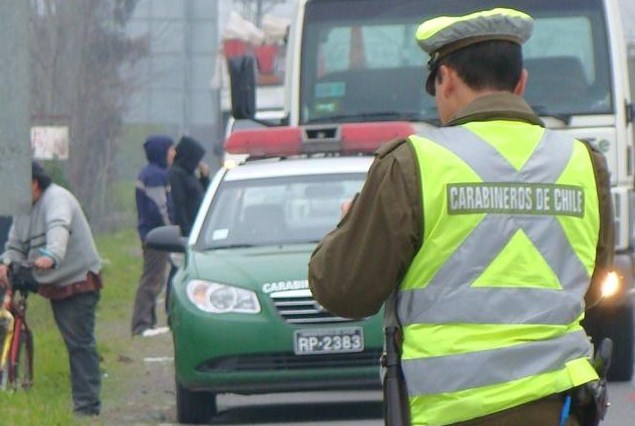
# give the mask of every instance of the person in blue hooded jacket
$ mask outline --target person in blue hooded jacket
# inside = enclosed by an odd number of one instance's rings
[[[133,311],[131,330],[133,335],[143,335],[156,326],[156,300],[166,281],[166,274],[168,267],[168,253],[146,247],[145,240],[149,231],[159,226],[167,225],[173,223],[173,214],[168,177],[168,168],[172,164],[175,154],[174,142],[170,137],[162,135],[154,135],[147,138],[143,145],[148,163],[140,171],[136,185],[136,203],[138,218],[137,228],[142,243],[143,257],[143,271],[138,284]]]

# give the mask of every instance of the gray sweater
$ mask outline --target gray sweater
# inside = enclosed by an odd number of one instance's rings
[[[35,271],[34,275],[40,284],[51,284],[63,286],[86,280],[88,270],[97,273],[101,270],[101,261],[95,245],[90,227],[78,201],[69,191],[55,184],[51,184],[42,194],[39,200],[33,205],[29,214],[15,216],[9,234],[5,252],[2,255],[2,263],[8,263],[14,260],[27,260],[32,261],[44,253],[54,259],[55,266],[52,270]]]

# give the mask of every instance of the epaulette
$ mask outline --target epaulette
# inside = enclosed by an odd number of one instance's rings
[[[382,158],[391,153],[400,146],[408,142],[408,139],[400,138],[401,139],[396,139],[386,143],[381,146],[375,151],[375,155],[379,158]]]
[[[601,154],[603,155],[602,151],[601,151],[593,144],[589,141],[585,139],[575,139],[581,142],[590,150],[596,153]]]

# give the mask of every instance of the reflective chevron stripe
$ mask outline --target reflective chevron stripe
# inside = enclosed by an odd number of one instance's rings
[[[563,391],[598,377],[588,361],[593,347],[579,323],[583,315],[583,300],[593,267],[599,229],[598,203],[591,162],[586,149],[573,139],[527,124],[527,135],[523,134],[522,124],[497,123],[489,122],[435,130],[420,137],[410,137],[417,156],[422,182],[424,241],[397,292],[397,315],[403,327],[402,365],[407,384],[413,424],[447,424],[478,417]],[[505,131],[521,141],[505,140]]]
[[[469,323],[500,323],[509,324],[536,321],[547,324],[569,324],[579,316],[583,309],[580,301],[588,285],[590,277],[569,243],[556,216],[540,216],[517,214],[504,216],[494,213],[487,213],[484,218],[454,253],[437,272],[426,287],[400,293],[399,316],[404,325],[416,323],[442,323],[448,321],[459,321]],[[530,158],[520,170],[516,171],[503,156],[489,144],[467,130],[457,127],[433,132],[429,138],[454,153],[464,161],[486,182],[526,182],[530,176],[532,181],[550,185],[561,175],[570,158],[574,141],[547,131]],[[508,288],[474,288],[470,286],[482,271],[481,265],[488,265],[493,261],[518,230],[522,230],[541,254],[558,278],[564,290],[556,289],[516,288],[511,281]],[[535,309],[537,305],[554,308],[543,312],[541,318],[535,318]],[[463,282],[462,286],[447,284]],[[508,300],[517,300],[512,306]],[[475,151],[483,155],[474,156]],[[548,146],[558,148],[548,150]]]

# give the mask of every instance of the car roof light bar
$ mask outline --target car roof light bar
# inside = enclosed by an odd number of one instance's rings
[[[256,129],[240,130],[233,132],[225,142],[225,151],[232,154],[246,154],[257,157],[272,157],[297,155],[301,153],[301,147],[303,138],[301,129],[298,127],[275,127]]]
[[[372,123],[351,123],[342,125],[341,133],[342,141],[342,154],[367,153],[373,153],[384,143],[397,139],[404,139],[417,132],[410,122],[374,122]]]
[[[375,122],[373,123],[352,123],[304,126],[305,127],[277,127],[253,129],[235,131],[227,140],[225,144],[225,151],[232,154],[247,154],[254,157],[281,157],[304,154],[329,153],[350,154],[370,154],[377,150],[384,143],[401,138],[405,138],[415,133],[414,127],[408,122]]]

